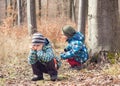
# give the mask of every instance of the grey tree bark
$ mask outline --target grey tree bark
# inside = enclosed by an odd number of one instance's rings
[[[85,34],[85,28],[86,22],[85,24],[86,18],[86,6],[87,8],[86,4],[87,0],[79,0],[79,7],[78,20],[78,31],[83,32],[81,33]]]
[[[70,13],[69,17],[72,21],[72,8],[73,0],[70,0]]]
[[[5,0],[5,15],[7,18],[7,7],[8,5],[7,0]]]
[[[27,9],[27,1],[25,0],[21,0],[22,13],[22,22],[26,22],[27,18],[26,19],[27,15],[25,14],[27,14],[26,10],[27,11],[26,7]]]
[[[57,5],[56,17],[56,18],[61,17],[62,13],[62,8],[61,10],[62,6],[62,0],[56,0],[56,5],[57,3],[56,7]],[[58,2],[59,2],[59,3],[58,4]]]
[[[39,0],[39,19],[41,24],[41,12],[42,8],[41,4],[41,0]]]
[[[12,12],[13,24],[13,26],[17,25],[17,2],[18,1],[14,0],[12,2],[12,9],[13,7]]]
[[[119,12],[119,28],[120,26],[120,0],[118,0]]]
[[[21,4],[21,0],[17,0],[17,4],[18,12],[18,26],[20,26],[22,21],[22,9]]]
[[[9,0],[9,8],[12,10],[9,12],[9,16],[13,15],[12,14],[13,6],[12,7],[13,3],[12,5],[12,0]]]
[[[10,5],[12,5],[12,0],[8,0]]]
[[[97,6],[98,0],[92,0],[88,2],[88,42],[87,40],[88,43],[89,51],[92,56],[95,52],[99,51],[98,50],[98,41],[97,37],[98,39],[98,34],[97,21]]]
[[[36,12],[35,8],[36,10],[35,5],[35,0],[27,0],[27,15],[28,27],[28,31],[29,35],[31,35],[37,31],[36,18]]]
[[[90,49],[90,54],[93,55],[96,53],[98,53],[100,51],[111,51],[118,50],[119,52],[120,48],[120,42],[119,38],[120,40],[120,35],[119,35],[120,33],[118,25],[118,15],[119,17],[118,8],[118,0],[98,0],[100,1],[96,0],[89,0],[88,15],[88,45]]]
[[[46,20],[48,19],[49,11],[48,13],[49,9],[49,0],[47,0],[46,12]]]
[[[76,15],[75,8],[75,4],[76,0],[70,0],[70,14],[69,18],[73,21],[76,22]]]

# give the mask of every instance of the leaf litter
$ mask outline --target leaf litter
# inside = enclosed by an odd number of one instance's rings
[[[0,64],[0,86],[119,86],[120,84],[120,75],[119,73],[115,75],[110,74],[103,71],[105,69],[101,69],[93,67],[91,68],[87,67],[80,70],[72,69],[69,68],[69,64],[64,61],[62,61],[62,65],[60,69],[58,71],[58,80],[54,82],[50,81],[50,79],[49,75],[45,74],[44,73],[44,77],[45,79],[41,81],[37,81],[35,82],[31,81],[32,76],[33,76],[31,67],[28,63],[26,58],[20,57],[16,59],[16,62],[12,60],[14,60],[14,58],[9,60],[9,61],[4,64]],[[115,71],[114,69],[113,71]],[[27,54],[26,55],[27,57]]]

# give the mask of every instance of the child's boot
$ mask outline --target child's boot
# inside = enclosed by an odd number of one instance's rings
[[[44,78],[40,76],[35,76],[37,77],[33,77],[32,80],[33,81],[44,80]]]
[[[56,81],[57,79],[57,75],[52,75],[50,76],[51,80],[52,81]]]

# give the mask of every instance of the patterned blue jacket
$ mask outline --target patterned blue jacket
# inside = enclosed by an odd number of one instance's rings
[[[51,61],[55,56],[53,51],[52,48],[52,47],[49,41],[46,39],[46,41],[42,49],[42,50],[37,51],[35,50],[30,50],[30,52],[28,58],[28,62],[29,64],[33,64],[37,62],[38,61],[39,61],[43,63]]]
[[[62,59],[66,59],[73,58],[74,57],[76,61],[80,62],[81,63],[85,62],[86,60],[87,62],[88,56],[88,52],[86,47],[84,43],[84,35],[82,33],[78,32],[76,32],[76,34],[72,37],[68,39],[67,38],[68,45],[67,46],[64,50],[65,52],[60,55]]]

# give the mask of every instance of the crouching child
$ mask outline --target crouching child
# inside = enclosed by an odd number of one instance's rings
[[[68,44],[64,49],[64,52],[60,54],[61,58],[62,59],[67,60],[67,61],[70,65],[71,67],[69,68],[75,68],[76,67],[81,68],[84,62],[85,63],[88,59],[88,53],[87,48],[84,42],[84,36],[81,32],[77,32],[74,28],[68,25],[67,25],[63,27],[62,30],[66,38],[66,40]]]
[[[43,36],[42,34],[38,33],[34,33],[32,37],[32,46],[29,53],[28,59],[29,65],[30,63],[33,71],[33,74],[37,76],[35,77],[34,78],[33,76],[32,81],[43,80],[44,80],[43,73],[45,73],[49,74],[52,81],[56,81],[58,77],[58,70],[61,64],[61,62],[56,57],[52,48],[51,44],[48,39]]]

